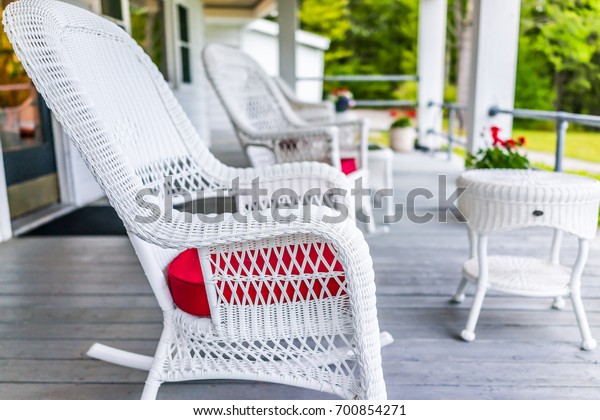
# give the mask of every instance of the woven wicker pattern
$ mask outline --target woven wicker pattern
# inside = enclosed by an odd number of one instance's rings
[[[264,208],[261,221],[251,217],[245,221],[228,213],[220,222],[210,223],[166,207],[160,187],[170,178],[166,195],[184,187],[196,194],[214,195],[221,191],[231,191],[233,178],[239,178],[241,187],[248,187],[256,176],[269,192],[286,186],[301,194],[312,188],[351,188],[346,178],[335,168],[314,161],[240,170],[223,165],[208,152],[154,64],[121,28],[85,10],[52,0],[21,0],[6,7],[3,20],[9,37],[28,74],[80,152],[126,226],[133,245],[164,314],[164,330],[151,366],[143,397],[154,399],[162,382],[196,379],[229,378],[271,381],[312,388],[351,398],[385,399],[386,395],[381,367],[379,335],[372,264],[366,241],[350,219],[335,225],[323,222],[323,214],[337,215],[335,210],[311,205],[289,213],[298,218],[287,224],[274,219],[268,208],[272,201],[242,203],[240,207],[249,210]],[[197,247],[211,307],[211,319],[193,317],[175,308],[164,277],[167,265],[180,251]],[[275,300],[269,294],[264,302],[224,300],[225,289],[237,290],[261,281],[270,288],[282,281],[295,287],[323,282],[327,278],[339,279],[335,295],[322,286],[320,294],[309,299]],[[283,247],[290,252],[336,253],[335,267],[326,273],[263,266],[264,254]],[[138,219],[151,211],[137,195],[142,189],[157,195],[152,203],[162,210],[160,216],[144,223]],[[251,260],[251,270],[233,272],[221,268],[220,262],[239,254]],[[276,109],[259,107],[258,113],[269,113],[270,129],[280,129]],[[322,140],[323,150],[332,150],[328,137],[322,132],[315,136]],[[143,358],[130,366],[146,366]],[[247,120],[249,127],[257,121]]]
[[[594,179],[573,175],[531,170],[472,170],[464,173],[457,182],[458,186],[468,188],[458,201],[459,209],[466,218],[471,228],[477,232],[484,233],[507,230],[530,226],[539,226],[556,227],[580,237],[591,239],[596,235],[598,207],[600,198],[600,182]]]
[[[364,120],[344,122],[321,121],[320,125],[308,124],[292,108],[279,87],[253,59],[241,51],[224,45],[213,44],[205,47],[203,54],[204,63],[208,77],[222,102],[236,130],[237,135],[248,154],[253,166],[257,167],[266,163],[275,163],[304,161],[308,160],[328,163],[339,168],[341,158],[356,157],[360,168],[366,168],[365,161],[367,142]]]

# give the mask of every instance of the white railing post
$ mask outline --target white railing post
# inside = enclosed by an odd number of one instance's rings
[[[452,160],[453,149],[454,143],[454,129],[456,114],[456,108],[451,105],[448,109],[449,113],[448,114],[448,160]]]
[[[0,242],[6,241],[12,237],[12,231],[8,198],[4,164],[3,158],[1,153],[2,151],[2,147],[0,143]]]
[[[563,160],[567,129],[569,124],[566,120],[559,117],[557,120],[556,128],[557,134],[556,149],[555,162],[555,166],[554,171],[558,172],[562,172],[563,168]]]
[[[297,0],[278,0],[278,10],[279,38],[279,75],[295,92],[297,79],[296,74],[296,31],[298,28],[298,23],[297,12],[298,4]]]
[[[447,0],[419,0],[418,59],[418,137],[419,145],[432,149],[439,148],[441,141],[439,136],[435,134],[441,132],[442,124],[442,112],[438,106],[429,106],[430,103],[439,104],[443,102],[445,65],[446,28],[447,14]]]

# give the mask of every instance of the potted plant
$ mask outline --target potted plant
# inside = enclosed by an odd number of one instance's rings
[[[490,129],[492,140],[492,147],[484,149],[480,149],[474,154],[468,153],[466,157],[466,167],[472,169],[529,169],[531,166],[527,157],[519,152],[518,148],[524,145],[526,141],[524,137],[519,137],[516,141],[511,138],[507,140],[502,140],[499,136],[500,128],[493,125]]]
[[[412,125],[410,118],[406,117],[400,117],[393,122],[390,128],[390,142],[393,150],[399,152],[410,152],[414,150],[414,144],[416,137],[416,132]]]
[[[333,102],[335,105],[335,111],[338,113],[342,113],[355,106],[355,101],[354,101],[352,92],[346,88],[339,88],[331,91],[331,92],[328,96],[328,100]]]

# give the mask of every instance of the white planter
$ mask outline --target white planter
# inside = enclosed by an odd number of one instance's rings
[[[401,152],[412,152],[414,149],[414,142],[416,138],[416,130],[412,127],[403,127],[401,128],[394,128],[390,130],[390,140],[391,146],[394,151]]]

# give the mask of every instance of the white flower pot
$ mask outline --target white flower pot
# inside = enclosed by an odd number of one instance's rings
[[[394,128],[390,130],[390,140],[391,146],[394,151],[405,153],[414,151],[414,142],[416,138],[416,130],[412,127],[404,127],[400,128]]]

